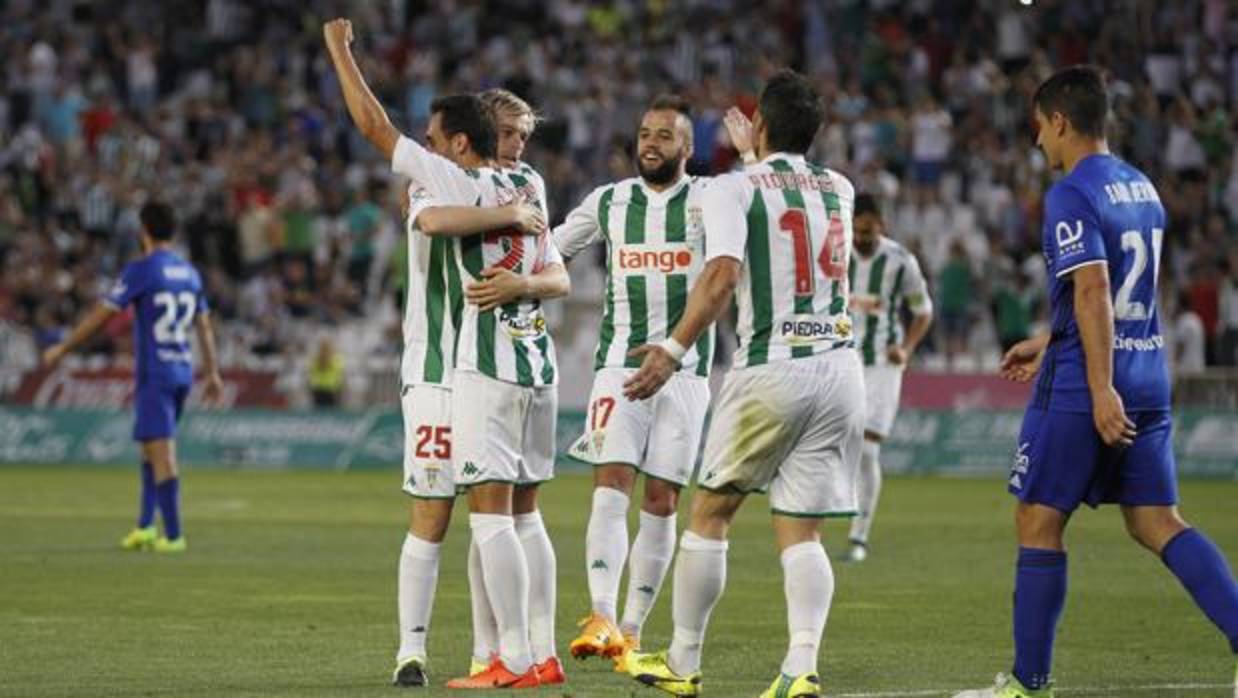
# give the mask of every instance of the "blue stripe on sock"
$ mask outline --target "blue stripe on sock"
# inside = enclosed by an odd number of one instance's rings
[[[147,460],[141,464],[140,508],[137,523],[138,528],[145,528],[153,525],[156,506],[156,493],[153,467]]]
[[[1229,566],[1221,552],[1210,539],[1195,529],[1189,528],[1172,538],[1162,549],[1161,556],[1164,563],[1179,580],[1202,611],[1227,636],[1232,651],[1238,655],[1238,589]]]
[[[1037,690],[1049,684],[1056,627],[1064,606],[1067,589],[1067,557],[1065,552],[1050,550],[1019,547],[1014,596],[1014,622],[1015,660],[1012,674],[1028,689]]]
[[[174,477],[156,485],[158,504],[159,510],[162,517],[165,537],[173,541],[181,536],[179,509],[179,479]]]

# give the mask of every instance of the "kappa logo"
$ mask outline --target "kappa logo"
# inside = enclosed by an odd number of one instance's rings
[[[594,560],[591,565],[591,569],[605,570],[609,569],[608,564],[604,560],[599,558]]]
[[[1083,232],[1083,224],[1082,220],[1076,220],[1073,229],[1067,221],[1059,221],[1055,228],[1055,235],[1058,248],[1059,257],[1069,256],[1083,251],[1084,247],[1082,240]]]
[[[638,588],[638,592],[648,595],[652,595],[655,593],[655,589],[651,586],[647,585],[643,585]]]
[[[466,461],[466,462],[462,470],[463,474],[468,477],[472,477],[480,474],[481,470],[471,461]]]

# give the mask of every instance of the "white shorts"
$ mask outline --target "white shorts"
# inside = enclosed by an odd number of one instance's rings
[[[891,432],[898,409],[903,375],[903,367],[891,365],[875,365],[864,367],[864,373],[866,404],[866,412],[865,431],[874,433],[883,438],[887,437]]]
[[[456,371],[453,375],[452,431],[454,436],[453,463],[456,485],[464,487],[490,482],[529,484],[546,481],[554,477],[555,431],[557,416],[557,386],[521,386],[491,378],[473,371]]]
[[[401,400],[404,428],[404,491],[413,497],[429,499],[452,499],[456,493],[452,465],[452,435],[451,412],[452,390],[446,387],[429,385],[406,385],[402,390]]]
[[[733,370],[726,376],[706,440],[700,487],[713,491],[746,493],[770,491],[770,506],[774,513],[818,517],[853,516],[857,511],[856,484],[864,420],[864,391],[861,362],[855,351],[838,350],[815,356]]]
[[[630,401],[623,396],[623,383],[637,369],[617,368],[601,368],[596,373],[589,401],[584,434],[573,444],[567,455],[591,465],[622,464],[631,466],[649,476],[683,486],[689,482],[695,465],[706,413],[709,406],[710,392],[707,378],[675,373],[654,397],[643,401]]]

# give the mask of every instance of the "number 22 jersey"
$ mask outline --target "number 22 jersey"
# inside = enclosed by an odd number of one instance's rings
[[[1036,383],[1032,405],[1037,408],[1056,411],[1091,412],[1085,357],[1074,310],[1074,286],[1069,275],[1084,265],[1107,264],[1114,310],[1113,383],[1127,411],[1167,410],[1170,406],[1170,389],[1157,308],[1157,278],[1166,217],[1156,189],[1142,172],[1114,156],[1096,153],[1079,161],[1073,170],[1055,184],[1046,195],[1042,244],[1048,270],[1052,335]]]

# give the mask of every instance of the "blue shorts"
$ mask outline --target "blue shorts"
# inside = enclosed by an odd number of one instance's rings
[[[165,384],[154,382],[138,384],[134,397],[135,421],[133,437],[136,441],[147,441],[174,438],[177,424],[186,398],[190,391],[190,385]]]
[[[1114,503],[1130,506],[1169,506],[1177,503],[1176,469],[1172,446],[1172,419],[1168,411],[1135,412],[1127,414],[1135,424],[1137,433],[1134,443],[1124,450],[1105,446],[1096,430],[1090,413],[1055,412],[1029,408],[1025,415],[1008,488],[1022,502],[1047,505],[1069,515],[1083,502],[1094,508],[1100,503]]]

